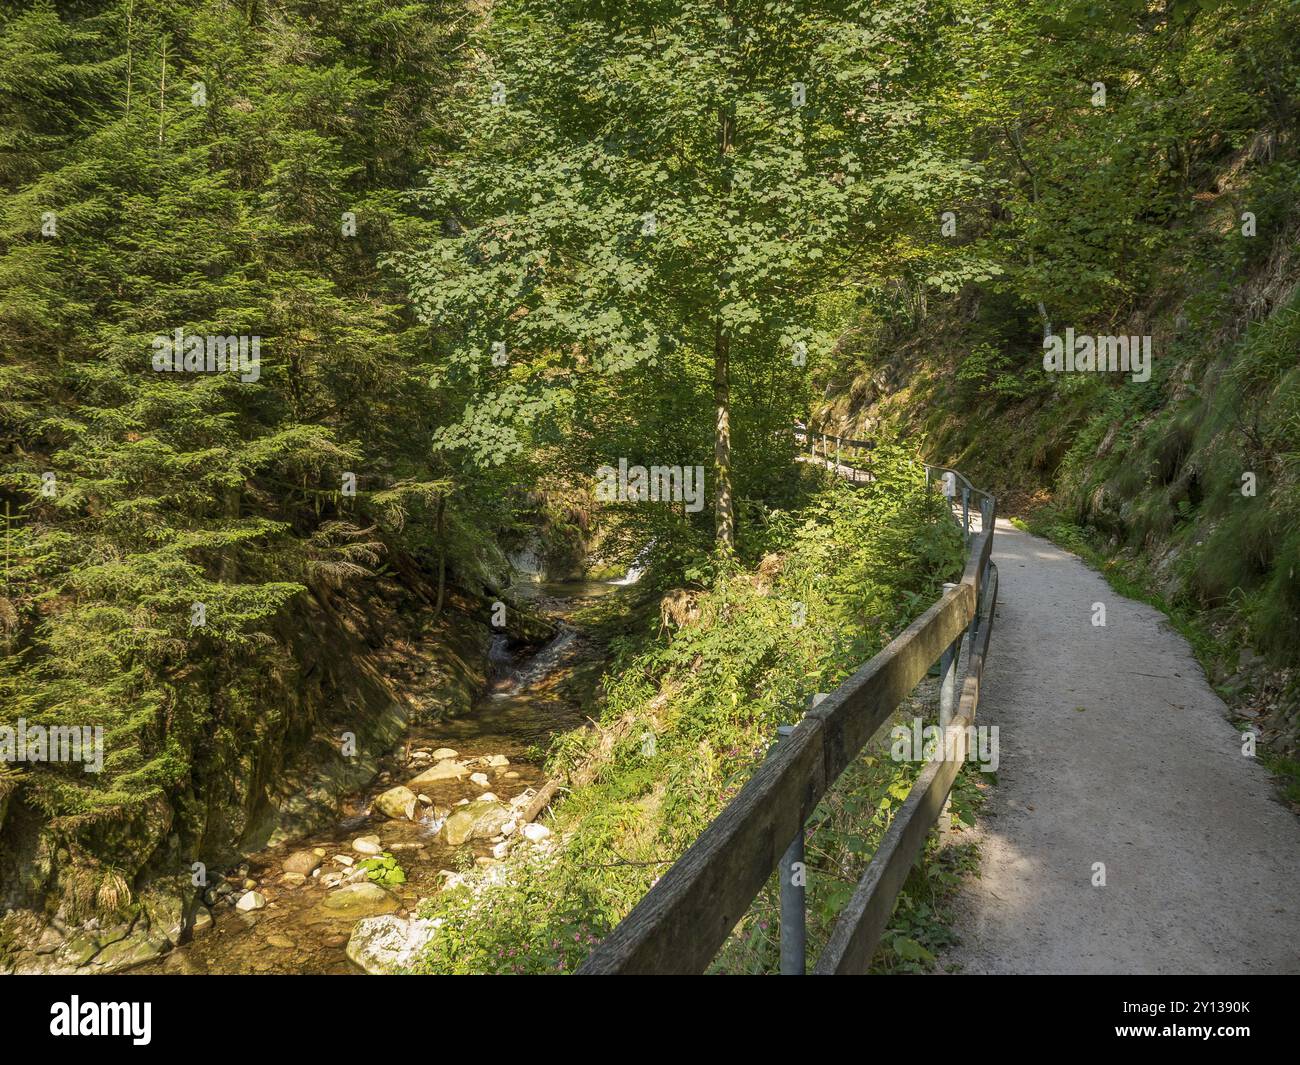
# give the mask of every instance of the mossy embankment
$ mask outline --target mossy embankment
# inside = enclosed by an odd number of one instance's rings
[[[866,341],[856,373],[833,382],[819,417],[831,430],[862,436],[889,430],[907,435],[934,461],[958,467],[999,494],[1001,514],[1025,518],[1029,528],[1082,554],[1104,571],[1120,592],[1159,605],[1191,640],[1210,678],[1244,727],[1254,728],[1277,769],[1294,778],[1300,739],[1300,259],[1300,216],[1295,209],[1297,155],[1293,137],[1265,129],[1236,150],[1223,143],[1206,160],[1191,191],[1192,209],[1158,227],[1147,275],[1133,280],[1129,295],[1074,319],[1076,333],[1152,338],[1151,379],[1138,382],[1131,373],[1044,373],[1042,325],[1031,305],[991,286],[971,286],[904,330]],[[1249,206],[1257,231],[1240,221]]]
[[[414,570],[404,578],[376,577],[361,596],[342,596],[321,588],[293,599],[269,635],[281,667],[254,677],[236,668],[189,678],[174,687],[178,706],[207,697],[189,712],[205,714],[211,726],[186,749],[187,770],[176,786],[161,788],[151,802],[114,818],[53,815],[41,805],[41,775],[62,767],[33,766],[9,773],[12,785],[0,824],[0,886],[6,911],[0,941],[3,966],[22,971],[111,971],[147,960],[186,940],[210,901],[206,890],[244,856],[301,836],[335,819],[344,799],[371,783],[385,755],[402,740],[410,724],[463,715],[484,690],[490,639],[490,601],[455,588],[446,593],[442,611],[435,611],[436,585]],[[510,610],[512,639],[532,643],[544,626],[524,609]]]

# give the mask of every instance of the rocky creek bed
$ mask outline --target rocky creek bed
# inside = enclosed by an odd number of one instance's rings
[[[498,653],[498,674],[468,715],[412,728],[401,748],[387,759],[370,789],[345,803],[341,817],[326,829],[252,855],[208,889],[191,941],[130,970],[137,973],[284,974],[338,974],[391,971],[405,964],[427,935],[427,925],[414,916],[421,900],[456,883],[461,872],[475,865],[493,865],[515,847],[549,849],[556,844],[539,818],[545,809],[541,755],[552,736],[584,723],[583,708],[570,683],[575,670],[592,659],[592,648],[563,619],[581,602],[613,590],[609,584],[583,582],[534,588],[538,605],[560,623],[559,634],[539,652],[513,659]]]

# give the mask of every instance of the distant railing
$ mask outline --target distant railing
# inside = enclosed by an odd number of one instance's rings
[[[960,496],[968,559],[960,582],[946,585],[940,598],[893,641],[827,696],[821,697],[797,724],[783,728],[766,761],[730,803],[579,968],[579,974],[698,973],[704,971],[775,869],[779,873],[781,908],[781,973],[805,973],[805,918],[803,878],[792,874],[803,858],[804,825],[817,803],[937,660],[940,664],[940,723],[945,751],[964,749],[965,729],[974,723],[996,603],[997,571],[991,560],[997,501],[954,470],[926,465],[927,487],[938,479],[954,505]],[[947,757],[928,763],[911,788],[845,908],[812,972],[819,975],[865,972],[884,931],[901,887],[946,803],[961,762]],[[875,443],[823,436],[823,455],[829,462],[828,441],[835,441],[837,471],[845,450],[870,453]],[[978,500],[982,523],[977,535],[971,529],[971,500]],[[800,428],[795,434],[815,446],[815,436]],[[960,696],[957,692],[958,667],[966,663]]]
[[[854,461],[865,461],[865,467],[858,471],[868,480],[873,474],[873,452],[876,447],[875,441],[859,440],[815,432],[797,424],[794,430],[795,438],[803,443],[809,450],[809,454],[816,457],[818,440],[821,444],[821,456],[827,465],[833,464],[837,471],[855,470]],[[831,444],[834,444],[834,458],[831,457]],[[858,476],[851,476],[847,479],[858,481]]]

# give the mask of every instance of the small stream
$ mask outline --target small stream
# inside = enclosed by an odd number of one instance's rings
[[[489,686],[470,712],[458,718],[412,726],[403,747],[390,757],[368,791],[345,802],[338,821],[300,840],[250,855],[241,869],[225,878],[237,891],[212,909],[213,925],[161,958],[132,970],[139,973],[194,974],[347,974],[361,971],[346,957],[345,947],[355,921],[376,912],[413,913],[421,900],[438,892],[447,874],[470,862],[491,863],[492,842],[475,840],[452,848],[442,841],[441,829],[448,812],[489,792],[501,800],[521,803],[546,781],[540,761],[553,736],[583,724],[586,714],[565,685],[578,666],[591,661],[592,648],[566,618],[586,601],[617,591],[613,582],[552,582],[513,589],[558,623],[557,635],[533,655],[511,656],[503,639],[491,649]],[[406,883],[392,886],[386,908],[358,914],[333,911],[323,903],[364,856],[353,849],[355,839],[378,835],[382,850],[392,854],[406,874]],[[446,779],[411,787],[423,797],[413,819],[388,819],[371,808],[374,798],[450,757],[446,751],[480,778]],[[319,869],[305,878],[284,875],[284,862],[292,854],[297,862],[319,859]],[[265,908],[242,913],[231,904],[249,888],[265,896]]]

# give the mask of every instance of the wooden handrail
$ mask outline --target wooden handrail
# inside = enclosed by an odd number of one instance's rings
[[[828,942],[814,968],[814,975],[852,974],[865,972],[884,932],[897,897],[934,824],[943,809],[961,763],[945,757],[928,764],[913,785],[846,906],[842,910]],[[951,732],[963,732],[973,725],[996,600],[997,575],[994,567],[972,658],[969,663],[958,714],[949,725],[943,740],[947,751]]]
[[[996,504],[989,495],[985,528],[971,540],[963,577],[899,635],[804,716],[779,743],[738,794],[586,960],[578,974],[699,973],[705,969],[778,865],[824,794],[941,655],[955,673],[958,657],[969,661],[958,711],[950,727],[973,722],[992,622],[997,576],[990,560]],[[885,926],[902,882],[945,802],[959,766],[941,760],[926,767],[914,785],[842,916],[815,972],[841,973],[865,968]],[[946,655],[964,644],[964,653]]]

